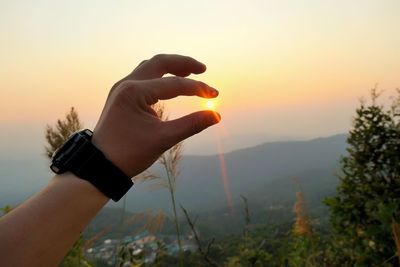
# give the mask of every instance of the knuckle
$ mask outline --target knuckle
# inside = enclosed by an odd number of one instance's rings
[[[188,81],[189,80],[183,77],[175,76],[170,78],[173,78],[173,82],[174,82],[176,86],[184,95],[187,94],[188,88],[187,83]]]
[[[144,60],[140,62],[141,63],[137,65],[132,71],[129,76],[130,76],[142,68],[144,64],[145,65],[148,61],[149,60]]]
[[[158,54],[154,56],[149,60],[152,66],[160,72],[163,72],[168,64],[167,60],[168,56],[169,55],[163,54]]]
[[[114,84],[112,88],[112,90],[121,90],[121,88],[124,88],[129,86],[129,83],[132,81],[126,80],[125,78],[123,79],[122,79]]]
[[[158,54],[154,55],[151,59],[151,61],[153,61],[157,63],[161,62],[168,56],[165,54]]]
[[[177,76],[173,76],[169,77],[166,77],[166,79],[167,79],[174,83],[178,83],[178,84],[182,83],[184,78]]]
[[[117,101],[126,101],[126,99],[135,98],[135,97],[138,93],[139,89],[135,81],[123,81],[115,88],[114,93]]]
[[[184,84],[185,86],[186,79],[182,77],[176,76],[170,76],[172,77],[167,77],[163,78],[165,82],[173,84],[174,86],[178,88],[183,89],[185,88]]]
[[[124,80],[126,81],[122,81],[117,87],[119,91],[124,92],[122,91],[133,90],[135,88],[136,88],[135,82],[134,81],[130,81]]]

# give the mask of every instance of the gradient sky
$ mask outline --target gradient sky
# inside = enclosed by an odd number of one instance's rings
[[[269,1],[265,0],[133,1],[79,1],[75,0],[63,1],[0,1],[0,139],[0,152],[23,151],[29,146],[40,149],[44,142],[43,135],[45,125],[61,117],[73,106],[77,109],[86,127],[93,128],[112,84],[127,74],[141,61],[159,53],[175,53],[189,55],[207,64],[208,72],[197,77],[220,90],[218,109],[223,117],[223,125],[194,140],[204,140],[221,130],[225,135],[260,135],[308,138],[347,132],[350,126],[351,118],[361,96],[368,96],[369,89],[377,83],[390,94],[400,86],[400,0],[355,1],[335,0]],[[167,107],[173,118],[202,108],[200,99],[179,98],[168,103]],[[186,153],[197,153],[194,148]]]

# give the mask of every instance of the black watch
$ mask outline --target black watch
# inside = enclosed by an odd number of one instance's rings
[[[92,131],[86,129],[75,133],[58,149],[54,152],[52,159],[52,163],[50,167],[53,172],[60,174],[69,171],[71,172],[80,178],[88,181],[92,184],[105,195],[115,201],[119,201],[127,192],[132,187],[133,183],[131,179],[110,161],[103,154],[91,141]]]

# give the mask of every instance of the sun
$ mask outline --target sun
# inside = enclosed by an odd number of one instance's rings
[[[206,100],[204,104],[205,108],[208,110],[210,110],[215,111],[217,106],[216,103],[216,101],[214,100],[209,100],[211,99],[207,100]]]
[[[206,103],[206,107],[209,109],[215,109],[215,104],[212,100],[208,100]]]

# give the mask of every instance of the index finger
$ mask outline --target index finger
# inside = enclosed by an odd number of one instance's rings
[[[155,56],[148,60],[144,61],[129,75],[124,79],[134,79],[139,80],[159,78],[166,74],[171,74],[182,77],[185,77],[191,74],[198,74],[202,73],[206,70],[206,66],[202,63],[198,61],[191,57],[173,54],[160,54]]]
[[[219,92],[215,88],[211,87],[206,84],[202,82],[186,78],[176,77],[165,77],[167,78],[151,79],[153,80],[143,81],[143,82],[141,87],[146,98],[147,104],[151,105],[157,103],[158,100],[164,100],[174,98],[178,96],[197,96],[207,98],[214,98],[218,96]]]

